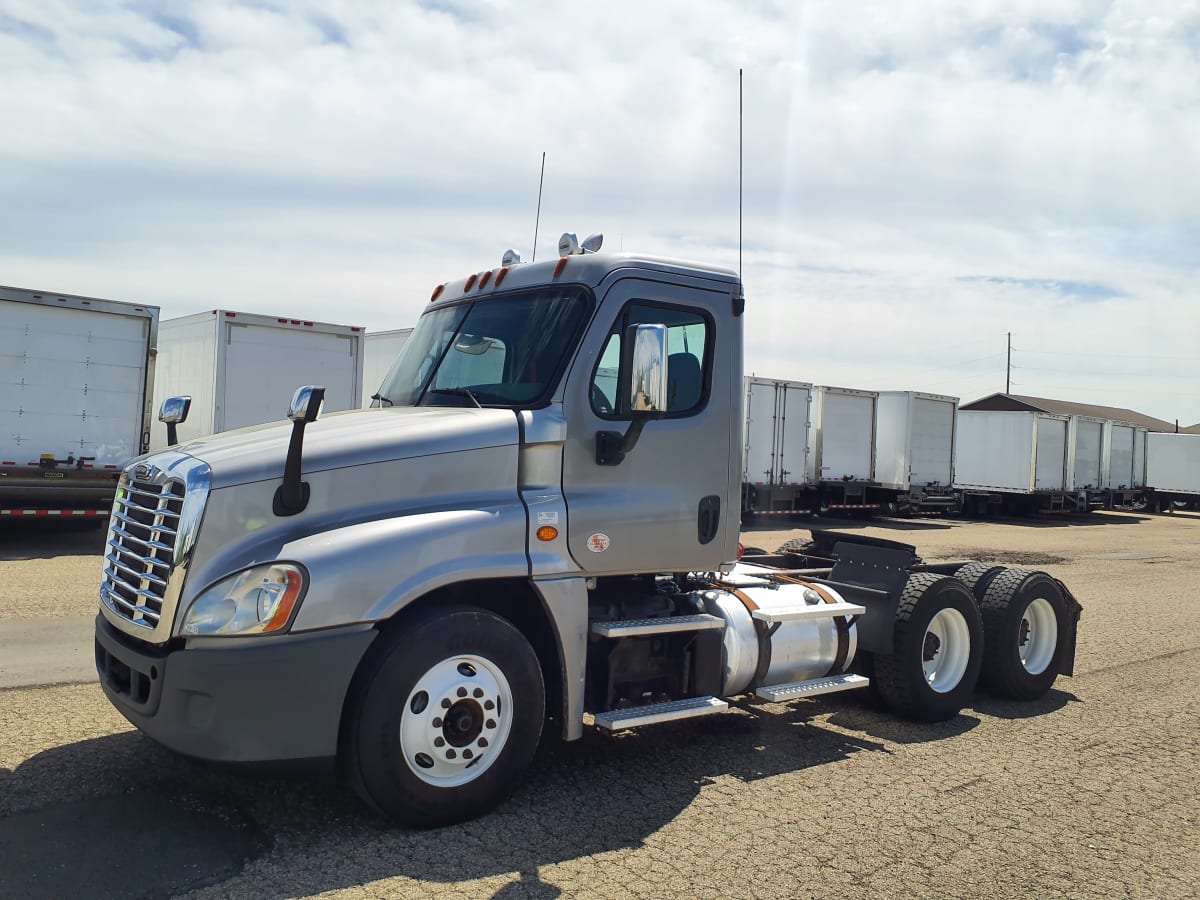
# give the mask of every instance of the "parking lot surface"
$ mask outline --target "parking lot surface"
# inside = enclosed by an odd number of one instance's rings
[[[0,688],[0,897],[422,897],[1194,897],[1200,883],[1200,516],[1100,513],[1082,518],[987,522],[948,520],[819,523],[913,543],[926,560],[980,559],[1043,569],[1065,581],[1083,606],[1075,678],[1061,678],[1046,699],[1032,703],[999,702],[983,694],[955,720],[930,726],[899,721],[854,694],[786,705],[740,702],[731,713],[610,736],[588,730],[580,742],[547,746],[508,804],[465,825],[424,832],[393,827],[369,812],[331,777],[215,769],[176,757],[132,730],[84,673]],[[59,619],[67,632],[95,610],[103,535],[9,528],[0,535],[0,668],[16,655],[16,622],[43,635]],[[749,529],[742,540],[770,550],[801,531]]]

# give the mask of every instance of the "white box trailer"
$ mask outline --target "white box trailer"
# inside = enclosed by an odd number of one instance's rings
[[[161,322],[153,407],[157,409],[168,396],[189,395],[192,399],[189,418],[177,428],[180,442],[220,432],[284,419],[294,390],[308,384],[326,386],[324,410],[328,412],[360,408],[363,380],[363,328],[220,309]],[[151,433],[151,448],[160,449],[167,445],[166,428],[157,424]]]
[[[877,396],[874,452],[876,485],[869,494],[901,513],[951,511],[957,507],[956,495],[953,490],[956,417],[958,398],[912,391],[883,391]]]
[[[0,515],[108,515],[120,470],[148,447],[159,307],[80,296],[0,286],[0,464]]]
[[[1077,494],[1070,487],[1068,440],[1069,417],[1038,412],[978,410],[958,410],[954,484],[966,512],[980,515],[996,507],[1006,512],[1087,510],[1086,497],[1081,507]]]
[[[1108,432],[1105,419],[1076,415],[1071,415],[1068,424],[1068,478],[1067,489],[1085,497],[1089,506],[1103,506],[1105,493],[1104,482],[1104,462],[1106,454],[1105,439]]]
[[[827,509],[852,510],[877,510],[880,504],[870,502],[867,492],[875,476],[875,431],[878,392],[827,386],[813,387],[813,398],[809,429],[808,480],[818,487],[821,507]]]
[[[808,515],[813,511],[814,487],[809,478],[809,426],[812,385],[808,383],[747,376],[744,380],[743,519],[748,520],[757,515]]]
[[[411,334],[412,328],[365,333],[363,345],[363,374],[361,407],[366,408],[378,403],[371,398],[379,390],[390,371],[400,351]]]
[[[1147,430],[1143,427],[1108,420],[1106,424],[1105,457],[1103,472],[1103,483],[1106,493],[1106,504],[1109,508],[1132,505],[1141,494],[1145,484]]]
[[[1200,435],[1177,433],[1149,432],[1146,439],[1146,487],[1152,504],[1162,511],[1172,511],[1178,504],[1194,509],[1200,507]]]

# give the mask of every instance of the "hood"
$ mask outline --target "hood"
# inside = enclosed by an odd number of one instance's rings
[[[481,448],[514,445],[519,441],[517,418],[511,410],[437,407],[395,407],[346,411],[325,416],[305,427],[302,463],[304,473]],[[211,435],[171,448],[207,462],[211,468],[213,489],[282,477],[293,425],[289,420]]]

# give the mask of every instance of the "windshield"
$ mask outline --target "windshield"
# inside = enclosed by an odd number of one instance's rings
[[[564,286],[459,303],[423,314],[377,394],[380,406],[497,406],[514,408],[544,405],[548,400],[577,342],[591,310],[590,292],[578,286]]]

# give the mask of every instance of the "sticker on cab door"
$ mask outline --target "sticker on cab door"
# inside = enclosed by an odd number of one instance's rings
[[[600,533],[594,533],[587,538],[587,547],[591,552],[598,553],[606,552],[610,545],[610,539],[606,534]]]
[[[557,526],[559,522],[559,517],[558,512],[538,512],[537,517],[537,524],[540,526],[550,525],[551,526]]]

